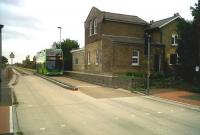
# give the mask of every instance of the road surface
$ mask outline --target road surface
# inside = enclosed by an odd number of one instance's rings
[[[110,98],[95,98],[87,95],[79,91],[73,91],[67,90],[43,79],[33,75],[20,75],[18,83],[14,89],[19,102],[17,109],[17,112],[20,128],[25,135],[200,135],[200,111],[186,108],[153,100],[148,99],[143,96],[138,96]]]

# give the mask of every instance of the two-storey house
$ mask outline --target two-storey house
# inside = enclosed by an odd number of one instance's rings
[[[144,55],[144,35],[146,32],[151,35],[152,39],[151,46],[151,70],[157,72],[162,72],[166,66],[165,62],[169,66],[176,63],[178,61],[175,61],[176,57],[177,38],[178,36],[176,32],[176,20],[180,17],[177,13],[172,17],[158,21],[148,23],[142,19],[137,16],[120,14],[113,13],[101,11],[93,6],[85,22],[85,46],[84,51],[72,51],[73,59],[73,64],[74,70],[87,72],[94,73],[106,73],[113,74],[117,73],[134,72],[146,72],[147,62],[147,56]],[[84,68],[77,68],[76,61],[74,61],[78,59],[82,59],[82,54],[80,53],[84,53],[84,61],[85,65]],[[79,53],[81,55],[76,55]]]

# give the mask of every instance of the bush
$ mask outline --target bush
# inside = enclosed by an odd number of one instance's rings
[[[144,73],[140,72],[128,72],[127,71],[126,76],[137,77],[144,77],[145,76]]]

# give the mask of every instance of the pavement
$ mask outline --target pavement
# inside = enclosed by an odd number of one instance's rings
[[[10,122],[11,122],[10,117],[12,114],[11,115],[12,105],[11,94],[11,90],[8,85],[10,79],[9,79],[6,69],[4,69],[3,71],[2,69],[1,75],[2,81],[0,83],[0,135],[8,135],[12,134]]]
[[[187,108],[177,105],[160,102],[146,98],[148,96],[138,96],[136,93],[131,96],[112,96],[115,94],[112,94],[108,97],[100,96],[103,98],[98,98],[90,94],[86,94],[80,90],[82,88],[86,89],[90,88],[90,91],[100,88],[104,89],[104,87],[97,87],[94,85],[90,85],[83,82],[79,87],[80,91],[73,91],[65,89],[34,75],[20,75],[18,83],[14,88],[19,104],[17,107],[18,118],[21,129],[25,135],[62,135],[66,134],[75,135],[122,135],[134,135],[132,134],[141,135],[200,135],[200,110]],[[129,93],[122,90],[109,89],[113,92],[120,92]]]
[[[174,101],[185,104],[192,105],[200,106],[200,93],[196,93],[184,90],[178,89],[154,89],[153,91],[152,89],[150,94],[153,96],[169,100]]]
[[[9,106],[0,106],[0,135],[3,134],[11,132],[10,131],[10,126],[9,119],[10,115],[9,117],[10,113],[10,109]]]

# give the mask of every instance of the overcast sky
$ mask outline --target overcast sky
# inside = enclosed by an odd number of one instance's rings
[[[155,21],[169,17],[178,12],[182,17],[188,20],[192,20],[192,18],[190,10],[190,6],[194,6],[194,4],[199,0],[0,0],[0,24],[3,24],[2,35],[3,40],[2,43],[2,51],[3,55],[9,58],[9,54],[14,51],[15,57],[14,62],[20,62],[29,54],[32,58],[37,52],[46,48],[50,48],[53,42],[59,41],[59,31],[58,26],[62,27],[62,39],[71,38],[69,39],[77,40],[81,47],[85,46],[84,45],[84,22],[92,7],[94,6],[103,11],[125,14],[134,15],[138,16],[148,22],[151,20]]]

